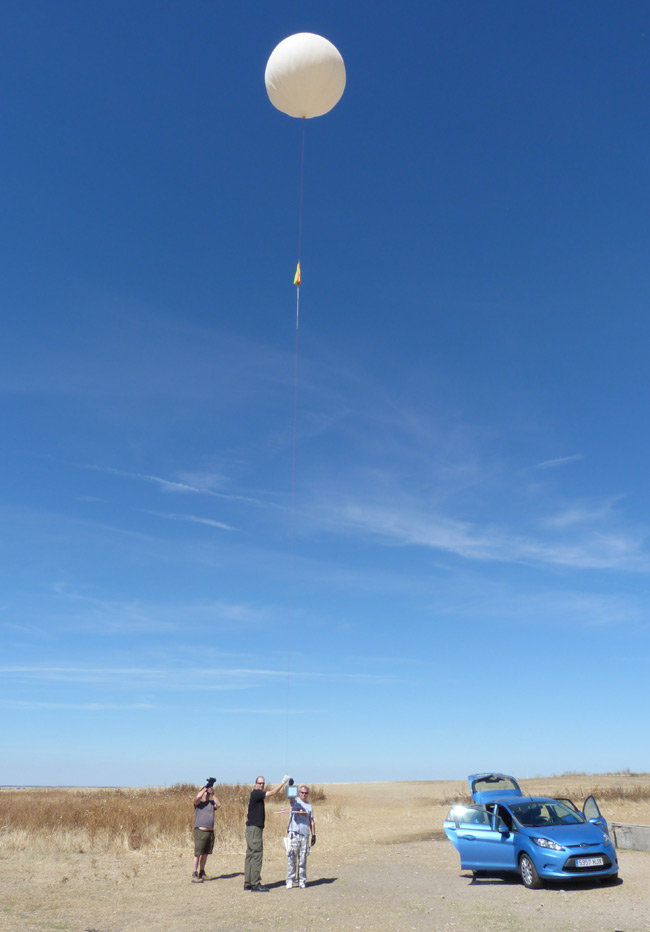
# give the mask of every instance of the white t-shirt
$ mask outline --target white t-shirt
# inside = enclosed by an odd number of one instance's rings
[[[310,831],[310,822],[313,812],[312,804],[295,799],[292,803],[290,822],[289,821],[288,832],[295,832],[309,837]]]

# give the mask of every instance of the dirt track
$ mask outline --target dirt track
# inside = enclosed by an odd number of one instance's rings
[[[432,784],[370,784],[327,787],[328,800],[316,808],[319,841],[309,860],[309,883],[306,890],[284,888],[285,861],[278,838],[267,832],[263,880],[272,888],[268,894],[252,894],[243,892],[243,852],[214,854],[208,861],[208,874],[215,878],[198,886],[189,882],[190,852],[162,851],[156,853],[130,852],[117,857],[70,854],[3,857],[0,861],[0,929],[15,932],[192,932],[199,929],[234,932],[294,932],[329,929],[333,932],[410,932],[504,932],[522,929],[541,932],[650,932],[650,898],[648,891],[650,853],[620,852],[622,882],[618,885],[584,884],[528,891],[516,880],[473,880],[469,873],[461,872],[456,851],[439,835],[444,807],[432,799]],[[613,813],[619,820],[630,814]]]

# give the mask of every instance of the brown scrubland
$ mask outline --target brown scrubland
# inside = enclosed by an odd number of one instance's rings
[[[524,929],[536,932],[650,932],[647,886],[650,852],[620,852],[622,883],[615,887],[581,884],[529,892],[514,878],[474,881],[470,873],[461,871],[457,853],[445,838],[441,825],[450,803],[468,798],[465,780],[312,786],[318,841],[309,858],[307,889],[287,891],[284,884],[286,864],[282,842],[288,817],[286,800],[268,799],[263,878],[272,890],[262,896],[243,893],[244,826],[249,786],[215,786],[223,807],[217,813],[215,853],[207,860],[209,881],[198,886],[190,883],[194,785],[139,789],[5,788],[0,793],[0,930],[10,932],[178,932],[204,927],[217,932],[296,932],[320,929],[371,932],[496,932]],[[521,781],[528,792],[569,797],[578,803],[593,792],[607,820],[650,824],[650,775],[625,772],[605,775],[569,774]]]
[[[25,846],[31,849],[88,852],[114,852],[165,847],[186,849],[192,840],[193,810],[192,801],[199,788],[186,784],[178,784],[170,787],[156,788],[7,788],[0,792],[0,836],[3,847],[15,850]],[[224,850],[236,848],[240,843],[251,787],[239,785],[215,785],[215,791],[222,805],[215,822],[215,845]],[[322,789],[314,787],[311,798],[316,801],[325,797]],[[34,805],[35,795],[39,805]]]
[[[0,834],[3,849],[53,849],[86,852],[124,851],[166,847],[187,849],[192,839],[192,800],[198,788],[187,783],[168,787],[136,788],[6,788],[0,792]],[[569,775],[559,778],[522,781],[523,785],[534,784],[534,792],[585,799],[591,793],[602,803],[621,811],[628,804],[650,804],[650,782],[646,775],[617,774],[591,778],[586,775]],[[217,785],[215,791],[222,805],[215,823],[215,844],[222,850],[239,850],[251,787],[244,785]],[[442,790],[449,784],[430,783],[430,797],[419,800],[422,806],[445,806],[469,797],[463,784],[454,785],[452,792]],[[281,837],[285,827],[281,819],[270,820],[267,837]],[[311,800],[315,805],[328,799],[323,787],[311,787]],[[277,813],[281,813],[284,802],[269,801],[268,806]],[[34,805],[34,796],[38,795],[38,806]]]

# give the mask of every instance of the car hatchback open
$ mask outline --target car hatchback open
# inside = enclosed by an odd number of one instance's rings
[[[574,880],[578,878],[590,878],[614,881],[618,875],[618,864],[615,850],[608,833],[607,825],[592,795],[585,800],[582,812],[571,800],[524,796],[516,780],[508,775],[492,773],[470,775],[469,781],[472,804],[456,804],[451,807],[444,823],[445,833],[460,854],[462,869],[471,870],[474,874],[510,872],[519,873],[526,888],[539,888],[545,880]]]

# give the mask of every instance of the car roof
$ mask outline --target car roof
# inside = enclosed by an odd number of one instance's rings
[[[508,797],[503,797],[494,801],[501,802],[507,805],[514,805],[522,802],[527,803],[538,803],[540,804],[552,802],[557,802],[558,800],[550,797],[528,796],[524,796],[514,797],[510,796]]]

